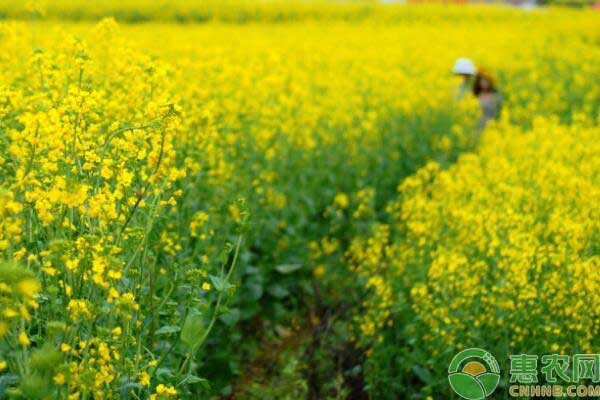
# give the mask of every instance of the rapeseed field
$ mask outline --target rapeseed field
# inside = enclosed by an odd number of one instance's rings
[[[273,399],[459,399],[448,383],[448,364],[457,351],[482,347],[504,361],[512,354],[598,354],[600,262],[600,13],[557,8],[523,10],[499,6],[381,5],[375,2],[123,1],[6,1],[0,4],[0,372],[0,399],[177,399],[224,398]],[[477,96],[457,98],[460,80],[450,72],[455,59],[467,56],[495,79],[502,100],[499,116],[482,127]],[[496,398],[504,398],[508,384],[506,364]]]

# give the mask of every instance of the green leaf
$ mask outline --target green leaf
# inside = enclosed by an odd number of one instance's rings
[[[285,274],[289,274],[301,268],[303,266],[300,264],[282,264],[275,267],[275,269],[280,273]]]
[[[263,293],[263,287],[261,283],[257,281],[255,282],[250,282],[246,283],[244,288],[246,293],[246,298],[250,301],[254,301],[258,300],[262,297]]]
[[[11,374],[5,374],[1,376],[0,377],[0,397],[4,398],[5,393],[7,389],[8,389],[14,384],[19,381],[18,380],[18,376]]]
[[[133,397],[129,394],[135,390],[139,390],[143,389],[142,385],[136,382],[130,381],[128,381],[122,385],[119,389],[121,399],[129,399]]]
[[[181,341],[188,345],[192,351],[196,351],[197,348],[201,343],[202,338],[205,331],[204,319],[201,312],[198,309],[194,308],[189,311],[183,326],[181,333]]]
[[[413,365],[412,369],[416,376],[417,375],[422,382],[428,384],[432,382],[432,377],[430,372],[422,367],[418,365]]]
[[[160,380],[165,381],[171,380],[175,376],[173,370],[170,368],[161,367],[156,370],[156,375]]]
[[[289,295],[289,291],[287,289],[280,285],[274,284],[275,285],[271,285],[268,289],[268,292],[273,296],[277,298],[283,298]]]
[[[234,308],[229,310],[223,314],[219,317],[226,325],[230,327],[234,325],[239,321],[240,317],[240,310],[236,308]]]
[[[156,332],[157,335],[170,334],[175,333],[180,331],[180,328],[177,326],[173,326],[167,325],[158,329]]]
[[[219,277],[213,275],[209,275],[209,278],[212,284],[215,289],[216,290],[220,292],[228,289],[232,287],[232,285],[230,284],[225,280]]]
[[[202,386],[206,386],[209,384],[208,383],[207,379],[201,378],[197,376],[193,375],[186,375],[179,384],[180,385],[188,385],[198,383],[202,383]]]

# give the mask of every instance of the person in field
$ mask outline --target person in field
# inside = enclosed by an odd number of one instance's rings
[[[461,84],[460,84],[457,92],[456,99],[459,100],[463,98],[468,92],[471,85],[471,82],[477,71],[474,64],[470,59],[466,58],[458,58],[455,63],[452,71],[454,75],[461,77]]]
[[[481,69],[475,76],[473,84],[473,94],[478,98],[481,110],[481,116],[479,124],[479,132],[482,131],[490,120],[495,119],[499,116],[501,104],[501,96],[496,87],[495,81],[489,73]]]

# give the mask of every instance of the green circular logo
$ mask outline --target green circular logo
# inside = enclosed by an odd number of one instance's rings
[[[482,349],[476,348],[470,348],[462,351],[454,357],[448,369],[449,377],[449,381],[452,388],[458,395],[467,400],[483,400],[492,394],[497,387],[500,379],[500,370],[496,359],[488,352]]]

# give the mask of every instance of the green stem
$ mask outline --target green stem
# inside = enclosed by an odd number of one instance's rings
[[[187,356],[177,374],[177,379],[190,362],[193,357],[194,353],[203,345],[214,326],[218,317],[225,290],[219,291],[219,293],[213,314],[210,322],[202,337],[198,343],[194,348],[189,350]],[[223,282],[228,282],[232,273],[235,268],[237,261],[242,240],[242,235],[240,235],[237,242],[233,260],[232,259],[232,264]]]

